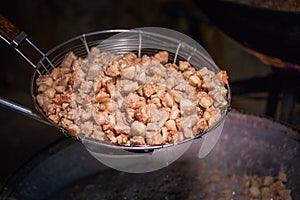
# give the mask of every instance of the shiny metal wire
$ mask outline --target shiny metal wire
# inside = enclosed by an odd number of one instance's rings
[[[172,37],[172,36],[163,35],[158,33],[138,30],[107,30],[105,31],[100,31],[91,33],[83,34],[77,37],[71,39],[59,45],[48,52],[44,56],[37,65],[37,73],[42,74],[49,73],[53,67],[57,67],[68,52],[73,51],[78,56],[83,57],[87,56],[91,47],[96,46],[100,46],[102,51],[107,51],[116,54],[122,54],[133,51],[137,53],[140,57],[142,51],[153,54],[158,50],[165,50],[171,53],[174,64],[177,62],[177,56],[189,61],[196,67],[201,67],[205,66],[214,71],[218,71],[219,69],[212,60],[206,53],[201,52],[189,44]],[[112,36],[118,33],[122,33],[122,38]]]

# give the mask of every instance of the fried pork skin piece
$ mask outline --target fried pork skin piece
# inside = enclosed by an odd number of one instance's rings
[[[179,65],[169,62],[168,52],[161,51],[152,56],[143,55],[140,59],[134,53],[127,53],[121,56],[106,52],[101,52],[96,48],[92,48],[89,57],[84,59],[76,57],[72,52],[66,55],[60,66],[56,68],[48,75],[42,75],[36,81],[39,93],[36,98],[39,104],[48,117],[55,123],[65,128],[73,135],[83,134],[97,140],[106,140],[112,143],[124,145],[157,145],[180,142],[185,139],[193,137],[200,132],[206,131],[209,127],[214,125],[221,117],[221,109],[227,105],[226,95],[227,91],[224,85],[228,83],[228,77],[225,71],[215,73],[204,67],[199,70],[194,69],[189,62],[179,60]]]
[[[286,174],[283,172],[279,172],[277,176],[273,177],[274,176],[265,176],[261,177],[251,176],[247,176],[245,175],[242,179],[241,184],[244,189],[243,193],[244,195],[250,197],[248,198],[267,200],[271,199],[292,200],[291,191],[292,190],[287,189],[285,183],[286,185],[287,179]]]
[[[71,52],[67,54],[59,67],[52,70],[52,72],[48,75],[42,75],[36,79],[36,84],[38,88],[38,93],[36,97],[37,102],[46,114],[50,120],[62,127],[68,130],[71,134],[76,135],[80,132],[79,126],[74,123],[74,110],[70,106],[72,99],[72,92],[73,88],[76,68],[80,68],[79,67],[83,59],[76,57],[74,53]]]

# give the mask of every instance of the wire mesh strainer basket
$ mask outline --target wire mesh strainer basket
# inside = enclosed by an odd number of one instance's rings
[[[216,73],[220,70],[202,46],[192,39],[187,36],[176,31],[162,28],[149,27],[130,30],[108,30],[89,33],[78,36],[68,40],[55,47],[46,53],[41,52],[33,43],[28,40],[27,35],[23,32],[16,30],[17,34],[13,34],[13,36],[1,35],[1,37],[35,68],[31,81],[31,94],[36,108],[39,113],[37,114],[26,108],[1,98],[1,104],[35,119],[56,127],[61,130],[64,134],[69,135],[66,129],[59,126],[48,118],[38,103],[36,97],[38,93],[38,89],[36,83],[36,79],[42,75],[49,74],[54,68],[59,67],[64,58],[67,53],[72,52],[78,57],[84,58],[88,56],[91,48],[95,47],[99,48],[101,52],[109,52],[118,55],[124,54],[130,52],[134,53],[139,57],[144,54],[151,56],[160,51],[167,51],[169,54],[169,62],[176,64],[180,61],[188,61],[193,66],[198,69],[205,67]],[[186,139],[176,144],[173,143],[153,146],[140,146],[116,145],[109,142],[100,141],[80,135],[78,136],[88,150],[98,159],[102,161],[107,158],[111,161],[111,158],[133,158],[137,161],[136,158],[140,159],[143,169],[140,171],[145,171],[145,162],[147,164],[154,162],[159,163],[163,162],[165,166],[177,159],[185,152],[193,140],[200,137],[205,133],[212,132],[220,126],[224,124],[224,120],[229,108],[230,102],[230,94],[229,87],[227,84],[228,94],[227,98],[228,104],[221,109],[221,118],[205,132],[197,135],[193,138]],[[42,55],[42,59],[35,65],[24,54],[18,50],[18,45],[24,41],[26,42]],[[162,168],[160,163],[156,166],[146,170],[151,171],[157,168]],[[164,151],[156,151],[154,158],[153,156],[153,150],[166,149],[165,147],[171,147]],[[139,153],[149,154],[151,152],[150,159]],[[127,168],[123,171],[128,171]],[[160,156],[157,156],[159,152]]]
[[[36,79],[41,75],[47,74],[52,71],[52,69],[59,66],[67,53],[71,51],[78,57],[87,57],[92,46],[93,47],[98,47],[103,52],[110,52],[117,55],[121,55],[130,52],[137,54],[137,56],[145,55],[153,55],[159,51],[169,51],[169,62],[178,63],[180,61],[189,61],[194,67],[199,69],[205,67],[217,73],[220,70],[206,51],[196,42],[185,35],[178,32],[162,28],[146,27],[148,28],[142,28],[130,30],[110,30],[94,32],[86,34],[73,38],[59,45],[48,52],[44,56],[37,65],[31,83],[31,93],[35,103],[36,108],[47,120],[47,117],[36,101],[37,90],[36,83]],[[141,147],[123,146],[122,149],[154,149],[168,146],[174,144],[168,144],[166,145]],[[224,107],[222,110],[222,116],[220,121],[222,121],[228,111],[228,107]],[[207,131],[208,132],[219,125],[218,122]],[[116,146],[109,143],[104,143],[105,146],[110,146],[114,148]],[[59,127],[62,131],[66,133],[65,129]],[[49,120],[54,126],[58,125]],[[200,133],[197,137],[201,137]],[[118,145],[116,148],[120,148]]]

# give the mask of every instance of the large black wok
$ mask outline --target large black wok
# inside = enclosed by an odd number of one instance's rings
[[[213,23],[225,33],[246,47],[264,54],[281,59],[281,60],[290,62],[296,64],[300,64],[300,55],[299,51],[300,43],[300,12],[293,12],[274,10],[252,6],[244,4],[236,3],[230,1],[218,0],[210,1],[196,0],[197,3],[208,18],[212,20]]]
[[[200,140],[196,140],[182,158],[162,170],[141,174],[131,174],[110,169],[106,167],[92,157],[80,143],[74,143],[69,140],[62,140],[37,156],[12,177],[1,191],[0,199],[51,199],[178,199],[204,199],[208,195],[205,191],[209,189],[212,173],[224,174],[235,173],[237,177],[245,174],[263,176],[269,175],[274,176],[280,171],[287,173],[287,188],[292,190],[293,199],[300,199],[300,142],[291,137],[296,137],[298,133],[287,127],[264,118],[232,111],[228,114],[223,133],[213,151],[203,159],[198,159],[197,155]],[[228,187],[236,187],[232,181],[228,181]]]

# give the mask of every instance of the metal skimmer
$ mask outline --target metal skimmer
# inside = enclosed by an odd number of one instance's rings
[[[216,73],[220,70],[209,55],[200,44],[185,35],[178,32],[167,29],[150,27],[130,30],[106,30],[83,34],[63,42],[46,53],[44,53],[27,38],[27,34],[17,28],[1,15],[0,18],[0,38],[14,49],[35,69],[31,81],[31,92],[32,98],[38,113],[35,112],[25,107],[0,97],[0,105],[16,111],[41,122],[54,126],[61,130],[64,134],[69,135],[67,131],[50,120],[47,117],[36,101],[37,89],[35,81],[39,76],[50,73],[52,69],[59,66],[67,53],[71,51],[78,57],[86,57],[89,53],[89,48],[97,46],[103,51],[107,51],[116,54],[123,54],[129,52],[133,52],[140,56],[143,54],[153,55],[159,50],[163,50],[168,51],[170,55],[169,59],[175,63],[181,60],[187,60],[194,66],[205,66]],[[120,155],[124,157],[124,149],[127,157],[127,153],[130,152],[129,157],[136,157],[137,154],[144,153],[148,154],[154,150],[166,147],[176,147],[178,152],[168,163],[172,162],[180,156],[187,147],[184,147],[183,150],[178,151],[178,146],[185,146],[187,145],[178,145],[170,144],[155,146],[126,146],[116,145],[104,142],[97,141],[89,138],[80,138],[83,143],[92,154],[95,153],[103,155]],[[22,52],[18,48],[25,43],[29,44],[42,58],[35,64]],[[222,116],[218,123],[211,127],[205,133],[213,131],[223,124],[230,105],[230,90],[227,99],[229,104],[222,109]],[[190,138],[177,144],[181,144],[191,142],[194,138]],[[169,155],[173,148],[168,148],[165,155]],[[195,138],[201,137],[204,133],[199,135]]]

